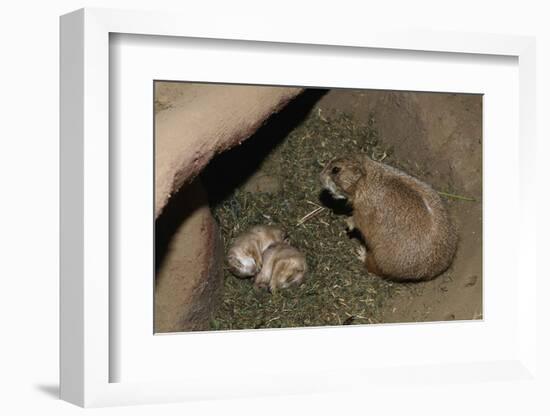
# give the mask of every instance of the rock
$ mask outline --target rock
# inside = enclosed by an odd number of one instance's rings
[[[281,184],[280,179],[274,176],[271,176],[261,171],[259,171],[251,176],[244,185],[244,190],[251,193],[258,193],[277,194],[281,189]]]
[[[156,223],[156,262],[154,332],[176,332],[208,329],[211,315],[216,309],[221,298],[222,278],[223,246],[217,224],[210,212],[206,193],[200,182],[196,180],[174,196]]]
[[[155,120],[155,217],[159,216],[167,202],[177,190],[197,176],[213,156],[238,144],[250,137],[268,117],[277,112],[292,99],[301,92],[300,88],[204,84],[164,82],[155,82],[156,115]]]
[[[223,278],[222,272],[223,248],[218,227],[210,211],[205,190],[196,178],[213,156],[245,140],[255,132],[268,117],[301,92],[302,88],[291,88],[161,82],[155,82],[155,178],[156,256],[155,309],[154,322],[155,332],[171,332],[209,329],[210,316],[217,308],[221,293]],[[273,192],[281,185],[272,179],[263,177],[254,185],[260,192]]]

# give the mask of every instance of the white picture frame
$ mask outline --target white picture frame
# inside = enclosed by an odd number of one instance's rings
[[[272,394],[317,393],[352,388],[384,389],[384,385],[404,389],[413,384],[428,385],[432,383],[497,381],[538,383],[536,353],[536,293],[535,244],[536,216],[526,214],[536,211],[532,197],[535,167],[525,151],[535,140],[535,39],[528,37],[483,34],[382,31],[375,29],[326,34],[323,30],[310,30],[306,33],[281,29],[275,25],[251,24],[237,33],[229,22],[217,21],[206,27],[189,17],[176,14],[94,9],[83,9],[61,17],[61,372],[61,398],[81,406],[101,406],[182,401],[203,398],[225,398]],[[518,58],[520,150],[519,154],[518,229],[517,270],[524,272],[516,295],[517,307],[514,317],[518,323],[513,338],[517,345],[496,361],[427,363],[420,360],[412,367],[394,368],[368,366],[368,373],[360,366],[356,369],[327,367],[315,372],[299,371],[288,380],[289,373],[271,374],[271,381],[260,385],[253,380],[245,380],[229,385],[230,378],[221,377],[218,383],[196,377],[178,380],[112,382],[110,367],[119,358],[110,347],[110,310],[116,307],[110,294],[109,278],[112,261],[109,256],[110,198],[109,117],[110,77],[109,71],[110,33],[189,38],[223,39],[227,41],[276,42],[283,50],[286,44],[329,45],[334,48],[362,48],[435,52],[443,54],[496,55]],[[363,329],[354,327],[356,337]],[[377,332],[388,332],[384,327],[378,327]],[[462,331],[459,322],[453,331]],[[343,373],[349,382],[341,382]],[[484,373],[478,377],[471,377],[477,372]],[[263,337],[274,336],[264,331]],[[294,337],[302,330],[294,330]]]

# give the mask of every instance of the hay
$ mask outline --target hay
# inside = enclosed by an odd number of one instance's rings
[[[373,114],[366,125],[359,124],[346,114],[338,113],[325,114],[315,109],[283,139],[253,137],[248,141],[265,140],[246,149],[247,142],[211,164],[203,178],[213,196],[212,210],[220,226],[225,242],[226,250],[234,237],[257,224],[270,224],[282,226],[288,233],[292,244],[306,255],[309,270],[304,284],[297,288],[272,294],[254,290],[250,280],[237,279],[225,269],[223,304],[210,320],[212,330],[340,325],[376,323],[381,319],[381,308],[395,290],[395,284],[367,274],[366,270],[355,254],[360,242],[347,234],[345,220],[350,208],[335,202],[320,191],[319,174],[323,166],[334,157],[349,154],[365,153],[378,160],[391,161],[392,151],[380,143]],[[281,181],[280,191],[274,195],[266,193],[251,193],[244,191],[242,176],[239,182],[231,179],[230,166],[247,163],[254,154],[265,157],[252,168]]]

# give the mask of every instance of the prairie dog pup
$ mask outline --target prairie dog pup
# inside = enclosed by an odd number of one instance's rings
[[[285,289],[291,286],[302,284],[307,268],[306,259],[304,255],[295,248],[285,243],[276,243],[270,247],[264,252],[263,259],[263,265],[260,272],[256,277],[254,282],[254,286],[259,289],[266,289],[274,293],[278,289]]]
[[[367,157],[357,158],[335,158],[321,171],[320,180],[323,185],[336,199],[347,199],[353,208],[353,214],[348,226],[358,229],[364,238],[367,246],[362,256],[369,271],[380,276],[400,280],[425,280],[430,279],[444,272],[451,264],[457,247],[457,234],[441,198],[430,186],[403,172]]]
[[[230,271],[237,277],[244,278],[255,276],[259,272],[262,267],[262,258],[264,251],[274,244],[279,242],[283,242],[285,238],[285,234],[281,229],[271,226],[262,225],[260,226],[255,226],[235,239],[227,254],[227,259]]]

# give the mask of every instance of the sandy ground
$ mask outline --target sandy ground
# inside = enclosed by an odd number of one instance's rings
[[[452,198],[445,198],[451,214],[457,225],[460,239],[457,255],[449,271],[432,281],[422,283],[401,285],[384,307],[384,322],[392,322],[481,319],[482,314],[482,98],[478,95],[418,93],[393,93],[378,91],[357,91],[331,90],[316,105],[323,113],[337,110],[347,112],[359,121],[366,122],[370,113],[374,112],[381,140],[393,150],[395,158],[413,174],[429,183],[437,189],[444,191],[450,187],[454,193],[476,200],[469,201]]]
[[[175,332],[208,329],[211,311],[219,307],[223,277],[221,271],[223,260],[223,250],[218,227],[209,209],[206,193],[199,181],[195,181],[179,192],[170,200],[155,226],[156,241],[155,258],[155,279],[154,332]]]
[[[294,97],[301,92],[300,88],[295,88],[183,83],[179,82],[155,82],[155,217],[159,216],[172,195],[195,178],[213,156],[243,141],[256,131],[266,118],[275,113]]]

